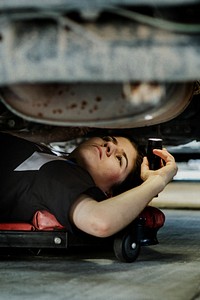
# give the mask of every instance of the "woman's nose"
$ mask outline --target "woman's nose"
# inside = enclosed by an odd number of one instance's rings
[[[104,146],[106,147],[106,154],[108,157],[111,156],[116,149],[116,145],[111,142],[107,142]]]

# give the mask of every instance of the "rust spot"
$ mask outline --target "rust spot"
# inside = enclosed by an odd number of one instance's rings
[[[38,117],[43,118],[43,116],[44,116],[42,112],[39,112],[38,115]]]
[[[81,103],[81,108],[82,110],[85,109],[86,105],[87,105],[87,101],[83,100]]]
[[[62,110],[60,109],[55,109],[51,112],[53,112],[53,114],[61,114],[62,112]]]
[[[43,106],[46,107],[48,106],[48,103],[44,103]]]
[[[131,85],[133,88],[134,89],[138,89],[140,87],[141,83],[139,82],[134,82],[136,83],[132,83]]]
[[[41,103],[37,103],[37,107],[41,107]]]
[[[71,104],[70,108],[73,109],[77,107],[77,104],[75,103],[73,104]]]
[[[0,42],[3,41],[3,36],[0,32]]]
[[[93,110],[94,108],[94,111],[98,110],[98,105],[94,105]]]
[[[102,101],[102,98],[99,96],[97,96],[95,100],[98,102]]]
[[[82,106],[86,106],[87,105],[87,101],[83,100],[82,102]]]

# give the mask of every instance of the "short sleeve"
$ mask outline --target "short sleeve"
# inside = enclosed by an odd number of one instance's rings
[[[73,226],[70,221],[70,211],[71,207],[81,194],[85,194],[89,196],[98,201],[106,200],[106,195],[95,184],[92,178],[87,171],[75,164],[70,164],[65,161],[53,161],[44,165],[38,173],[38,174],[31,192],[32,196],[32,202],[34,207],[38,209],[46,209],[56,216],[58,221],[70,231],[73,231]]]

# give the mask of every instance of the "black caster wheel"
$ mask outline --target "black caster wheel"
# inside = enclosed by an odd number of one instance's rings
[[[139,255],[141,246],[134,236],[134,234],[130,234],[130,232],[121,232],[123,233],[116,235],[118,236],[114,239],[114,243],[113,246],[115,255],[119,261],[126,262],[130,263],[135,261]]]

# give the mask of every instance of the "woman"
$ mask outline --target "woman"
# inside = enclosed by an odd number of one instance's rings
[[[89,234],[99,237],[109,237],[131,223],[157,194],[161,192],[177,172],[177,167],[173,157],[165,150],[154,150],[154,154],[159,156],[166,163],[158,171],[149,170],[147,158],[144,157],[141,167],[141,177],[144,182],[138,186],[118,195],[112,195],[114,188],[124,182],[131,174],[135,175],[135,181],[138,181],[137,175],[141,157],[135,144],[123,137],[94,137],[84,142],[71,153],[67,160],[54,155],[44,147],[33,143],[26,140],[2,133],[0,137],[1,146],[0,151],[0,198],[1,204],[0,221],[31,221],[35,211],[44,209],[54,214],[58,221],[70,231],[74,232],[78,229]]]

